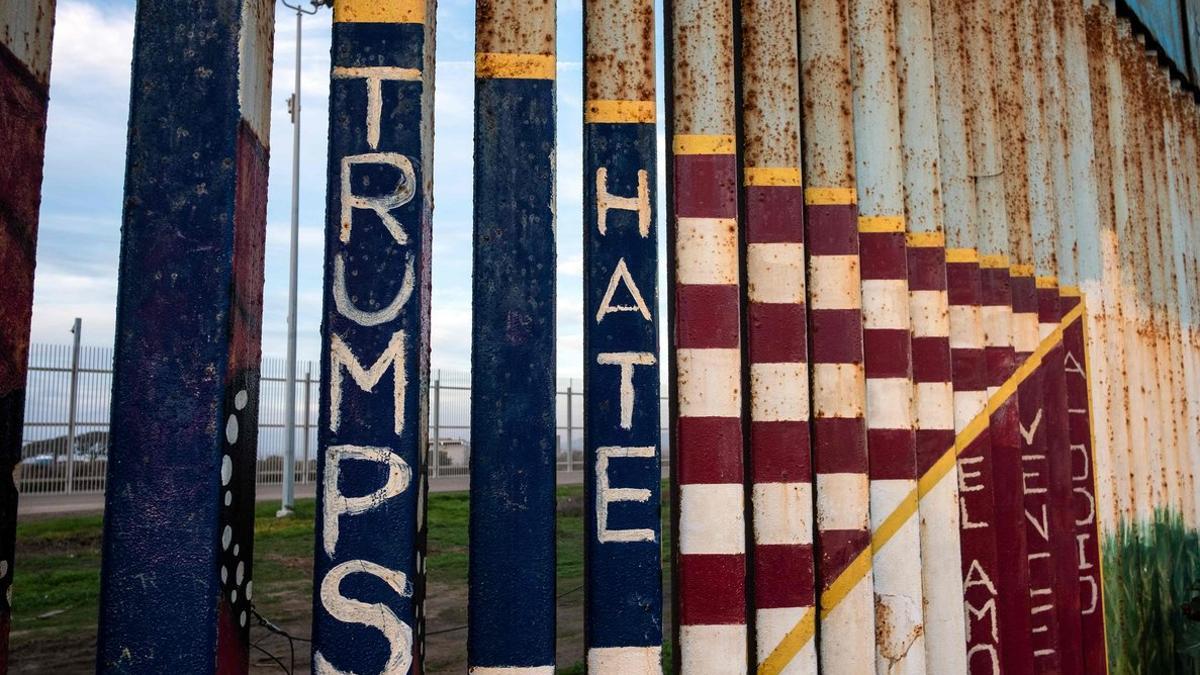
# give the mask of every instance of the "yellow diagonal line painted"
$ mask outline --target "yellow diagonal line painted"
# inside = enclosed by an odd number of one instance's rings
[[[1018,386],[1034,372],[1048,353],[1062,341],[1064,329],[1082,317],[1085,305],[1082,301],[1065,316],[1055,330],[1039,343],[1038,347],[988,400],[986,406],[956,437],[954,446],[948,449],[918,481],[917,487],[911,491],[873,533],[871,551],[864,550],[838,577],[820,597],[820,615],[824,620],[871,568],[871,553],[882,549],[899,530],[917,511],[920,498],[929,493],[954,467],[957,457],[986,429],[991,415],[1016,393]],[[785,668],[815,634],[815,613],[809,609],[758,667],[758,675],[777,675]]]

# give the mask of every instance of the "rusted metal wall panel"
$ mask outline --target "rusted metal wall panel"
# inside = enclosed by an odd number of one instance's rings
[[[672,318],[672,404],[675,416],[672,438],[673,495],[675,602],[677,668],[684,672],[741,672],[749,667],[746,598],[746,535],[743,486],[742,357],[737,161],[735,153],[734,8],[730,0],[675,0],[666,6],[669,40],[668,135],[671,145],[671,191],[670,262]]]
[[[586,561],[585,608],[587,663],[589,673],[638,674],[661,672],[662,592],[660,545],[660,458],[656,188],[657,176],[655,123],[654,6],[650,0],[590,1],[585,4],[584,139],[584,266],[585,270],[584,391]]]
[[[425,442],[432,197],[432,63],[433,4],[414,0],[383,6],[361,0],[339,0],[334,7],[333,27],[320,406],[318,441],[318,508],[314,574],[313,661],[317,670],[421,672],[423,642]],[[387,588],[363,606],[360,588]]]
[[[474,203],[473,332],[472,336],[471,483],[468,662],[473,672],[484,674],[518,666],[537,673],[552,672],[555,658],[555,286],[555,2],[532,5],[514,0],[479,0],[476,5],[476,65]]]
[[[265,0],[190,2],[186,5],[146,2],[138,5],[120,269],[111,433],[103,544],[97,669],[131,672],[246,672],[249,666],[255,458],[269,123],[270,70],[273,35],[273,4]]]
[[[14,566],[15,535],[18,493],[12,475],[20,459],[38,222],[46,130],[51,42],[55,0],[15,0],[0,6],[0,268],[6,270],[6,289],[0,298],[0,673],[8,669],[8,641],[11,619],[10,597]]]

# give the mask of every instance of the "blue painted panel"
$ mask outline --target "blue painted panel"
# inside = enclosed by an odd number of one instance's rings
[[[661,469],[658,336],[657,317],[656,141],[653,123],[585,124],[585,203],[584,419],[586,459],[586,646],[591,648],[662,645],[662,604],[660,506]],[[612,207],[606,210],[604,235],[599,232],[599,197],[597,171],[604,168],[607,194],[616,197],[639,197],[639,170],[644,171],[650,219],[648,230],[643,237],[637,211]],[[604,479],[609,487],[648,490],[646,501],[612,501],[602,508],[607,522],[603,543],[599,535],[598,479]],[[597,475],[598,447],[624,449],[606,453],[607,475]],[[628,371],[634,399],[621,401],[622,370]],[[633,354],[650,355],[654,363],[646,365],[644,356],[636,366]],[[628,449],[653,447],[652,456],[640,457],[645,452]],[[622,261],[629,272],[627,280],[617,272]],[[631,414],[626,425],[622,417],[623,404]],[[617,280],[612,295],[605,301],[615,276]],[[643,304],[650,318],[641,311]]]
[[[1184,0],[1185,30],[1188,47],[1188,66],[1186,70],[1189,80],[1195,85],[1200,83],[1200,0]]]
[[[470,563],[468,658],[470,666],[548,666],[555,662],[555,241],[553,204],[555,133],[554,80],[476,79],[473,313],[472,357]]]
[[[333,28],[324,289],[318,453],[319,482],[314,575],[313,661],[346,672],[420,672],[423,533],[424,433],[429,262],[429,210],[427,153],[421,79],[397,79],[395,68],[422,69],[426,30],[422,24],[336,23]],[[369,101],[373,87],[378,87],[379,119],[370,119]],[[365,605],[367,623],[354,617]],[[349,74],[340,68],[360,68]],[[377,140],[368,130],[377,127]]]
[[[229,0],[200,0],[188,3],[146,2],[138,3],[117,307],[110,450],[104,531],[97,670],[142,673],[242,672],[248,668],[247,589],[253,537],[254,469],[267,151],[238,115],[238,37],[242,3]]]
[[[1185,39],[1183,18],[1178,0],[1121,0],[1152,35],[1153,39],[1180,72],[1188,72],[1188,65],[1185,56]]]

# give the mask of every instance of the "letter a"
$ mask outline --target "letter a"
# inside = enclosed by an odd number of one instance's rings
[[[652,321],[649,310],[636,284],[629,273],[625,260],[621,257],[614,271],[607,289],[596,316],[597,323],[601,322],[608,313],[639,311],[647,321]],[[635,305],[615,305],[611,304],[619,283],[623,283],[628,289],[634,299]]]

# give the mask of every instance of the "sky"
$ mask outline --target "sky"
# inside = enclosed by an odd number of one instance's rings
[[[113,343],[134,16],[134,3],[126,0],[59,0],[54,39],[44,183],[39,230],[32,336],[34,343],[68,343],[74,316],[83,319],[83,344],[105,346]],[[474,0],[438,0],[435,123],[432,328],[432,368],[467,372],[470,363],[471,271],[471,181],[462,178],[472,175]],[[582,0],[558,1],[557,322],[559,377],[580,377],[582,373]],[[319,354],[331,13],[323,8],[315,17],[304,17],[301,65],[302,110],[298,317],[298,359],[316,359]],[[295,75],[295,13],[277,4],[276,14],[263,322],[263,355],[282,358],[286,350],[292,144],[292,128],[286,106]],[[660,291],[659,324],[665,338],[665,294]],[[660,91],[659,160],[661,168],[663,149]],[[660,250],[660,289],[664,282],[664,253]],[[660,169],[659,214],[664,193]],[[661,48],[658,54],[661,89]]]

